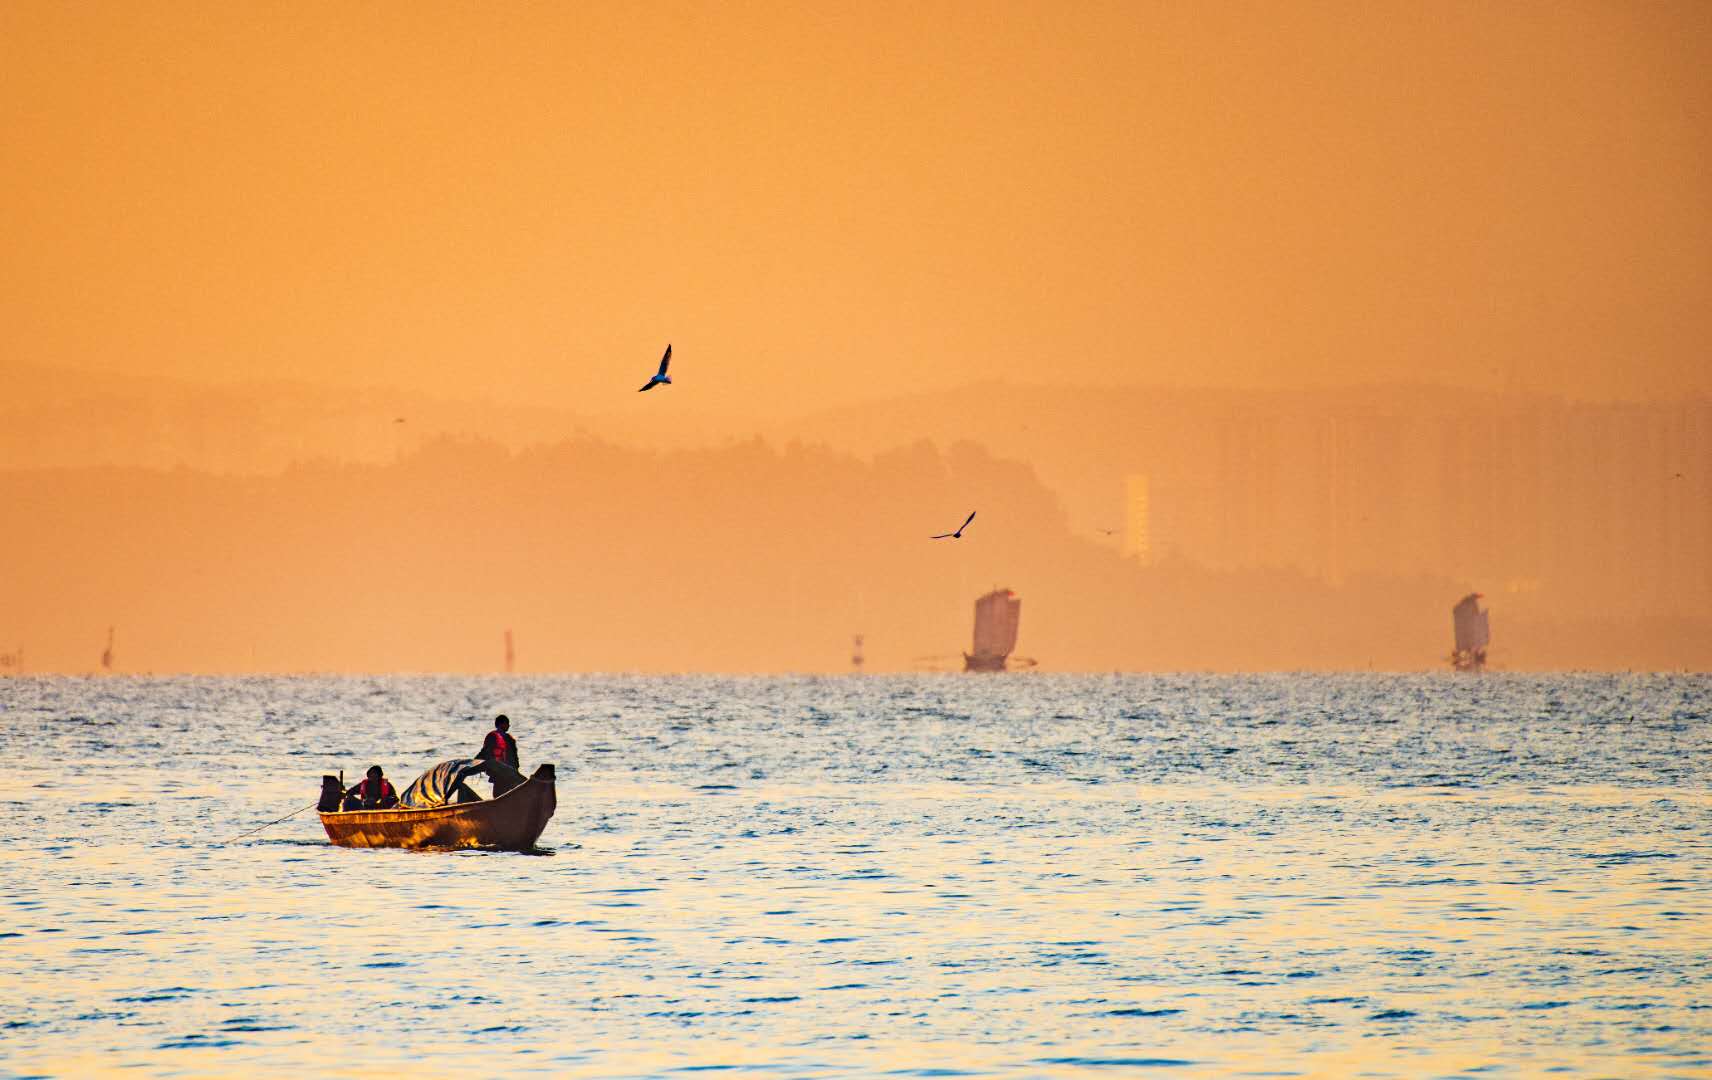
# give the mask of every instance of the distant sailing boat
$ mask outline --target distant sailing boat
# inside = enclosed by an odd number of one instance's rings
[[[973,651],[964,655],[964,671],[969,672],[1003,672],[1007,670],[1010,656],[1016,645],[1020,621],[1020,599],[1010,589],[996,589],[976,600]],[[1019,658],[1015,662],[1032,667],[1034,660]]]
[[[111,625],[109,628],[106,646],[101,655],[101,664],[104,671],[111,672],[114,659],[114,629]]]
[[[1483,594],[1469,593],[1452,609],[1453,619],[1454,646],[1450,659],[1453,671],[1479,673],[1485,670],[1490,635],[1489,612],[1480,608],[1478,601],[1483,598]]]

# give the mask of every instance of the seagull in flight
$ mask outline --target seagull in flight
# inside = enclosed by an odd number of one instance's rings
[[[638,392],[648,391],[658,385],[664,384],[669,385],[672,381],[667,372],[671,357],[672,347],[669,343],[659,365],[658,371]]]
[[[973,520],[976,515],[976,512],[971,512],[967,519],[954,532],[934,535],[930,539],[941,539],[945,538],[960,539],[964,530]]]

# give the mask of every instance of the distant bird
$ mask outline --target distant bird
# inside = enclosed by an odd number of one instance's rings
[[[1104,535],[1108,536],[1112,536],[1116,535],[1116,530],[1101,528],[1098,531]]]
[[[406,423],[406,419],[402,417],[398,417],[393,420],[393,424],[401,424]]]
[[[971,523],[976,515],[976,512],[971,512],[969,516],[955,532],[942,534],[937,534],[929,538],[932,539],[941,539],[945,538],[960,539],[964,529]]]
[[[638,392],[648,391],[657,385],[664,384],[669,385],[672,381],[667,372],[672,352],[672,347],[669,343],[659,365],[658,371]]]

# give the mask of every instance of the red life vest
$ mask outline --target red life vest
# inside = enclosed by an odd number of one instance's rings
[[[509,764],[515,764],[515,754],[507,734],[496,729],[492,733],[494,740],[494,752],[497,759]]]
[[[382,777],[380,783],[379,798],[395,797],[391,783]],[[366,801],[370,797],[369,793],[371,780],[366,778],[362,783],[359,790],[359,798]]]

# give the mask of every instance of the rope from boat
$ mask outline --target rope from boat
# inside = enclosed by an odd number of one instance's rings
[[[319,804],[312,803],[274,821],[269,822],[252,830],[238,835],[224,842],[228,844],[255,834],[267,828],[285,821]]]

